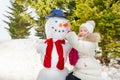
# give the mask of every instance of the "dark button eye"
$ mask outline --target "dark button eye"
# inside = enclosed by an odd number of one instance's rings
[[[60,30],[57,32],[62,32]]]
[[[51,28],[54,29],[54,27]]]
[[[57,31],[56,28],[55,31]]]
[[[58,23],[57,19],[56,21],[55,19],[55,23]]]
[[[64,32],[64,30],[61,31]]]

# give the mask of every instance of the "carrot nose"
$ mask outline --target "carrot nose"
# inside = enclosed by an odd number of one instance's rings
[[[59,27],[63,27],[61,26],[67,27],[68,25],[68,23],[64,23],[63,25],[63,23],[59,23]]]
[[[68,26],[68,23],[64,23],[63,26],[66,27]]]
[[[62,27],[62,23],[59,23],[59,27]]]

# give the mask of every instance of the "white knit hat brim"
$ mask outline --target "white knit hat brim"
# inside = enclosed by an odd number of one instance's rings
[[[95,26],[94,26],[88,22],[81,24],[80,28],[81,27],[83,27],[87,28],[87,29],[89,33],[93,33],[94,29]]]

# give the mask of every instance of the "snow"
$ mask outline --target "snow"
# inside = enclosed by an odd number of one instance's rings
[[[38,20],[40,18],[37,14],[35,9],[30,6],[28,6],[28,8],[26,12],[31,15],[31,16],[34,20]]]
[[[105,80],[120,80],[120,69],[118,69],[112,66],[103,66],[103,70],[102,75],[104,79]]]
[[[0,80],[36,80],[37,76],[38,76],[39,72],[42,68],[43,67],[40,60],[40,54],[38,54],[36,50],[36,46],[38,46],[38,44],[43,40],[39,39],[18,39],[14,40],[4,41],[0,42]],[[105,80],[120,80],[120,64],[118,68],[115,67],[111,65],[109,66],[103,66],[103,70],[102,75]],[[67,60],[66,66],[70,71],[73,68],[68,62]]]
[[[21,40],[13,40],[0,42],[0,80],[35,80],[39,72],[39,71],[42,67],[40,60],[40,54],[37,54],[36,49],[36,47],[38,40],[31,40],[23,39],[25,40],[19,39]]]

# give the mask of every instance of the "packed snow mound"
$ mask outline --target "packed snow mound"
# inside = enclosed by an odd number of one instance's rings
[[[40,59],[40,54],[37,53],[36,48],[36,47],[41,40],[37,40],[21,39],[16,39],[18,40],[13,40],[0,42],[0,80],[36,80],[37,76],[39,72],[42,67]]]
[[[39,47],[40,43],[44,41],[41,39],[35,39],[37,40],[29,39],[17,39],[15,40],[4,41],[0,42],[0,80],[36,80],[37,76],[38,76],[39,72],[43,67],[43,65],[41,63],[40,54],[37,53],[37,47]],[[103,70],[102,75],[104,79],[105,80],[120,80],[120,66],[119,64],[119,68],[115,68],[114,66],[103,66]],[[70,65],[68,59],[67,62],[65,66],[70,70],[74,67]]]
[[[41,43],[41,42],[45,41],[42,39],[35,39],[37,40],[29,39],[18,39],[14,40],[4,41],[0,42],[0,80],[36,80],[40,70],[41,68],[42,70],[43,66],[41,63],[41,59],[39,58],[41,58],[39,53],[37,53],[37,49]],[[73,67],[69,65],[68,60],[66,64],[66,65],[68,68],[69,69],[73,68]]]

